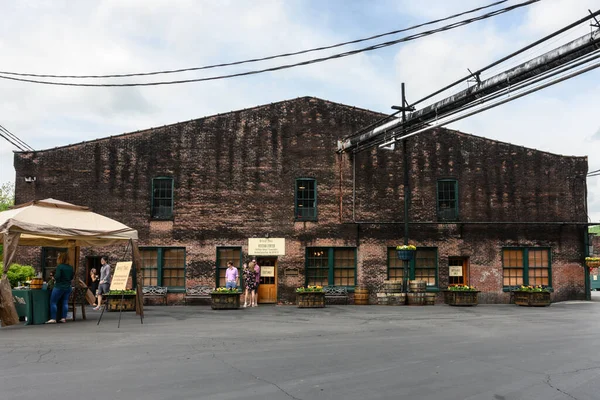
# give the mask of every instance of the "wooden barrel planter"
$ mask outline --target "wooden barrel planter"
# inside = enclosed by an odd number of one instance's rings
[[[376,294],[377,298],[377,304],[380,305],[388,305],[388,294],[384,292],[385,293],[378,293]]]
[[[474,306],[478,305],[478,295],[479,291],[464,291],[448,290],[444,290],[444,299],[446,304],[453,306]]]
[[[408,293],[407,295],[407,299],[408,305],[418,305],[420,306],[425,305],[426,297],[427,293],[423,292],[414,292],[412,293]]]
[[[368,305],[369,303],[369,289],[365,287],[358,287],[355,289],[354,298],[354,304],[357,305]]]
[[[298,308],[325,308],[325,296],[324,292],[297,292],[296,295],[297,304]]]
[[[403,286],[403,282],[400,280],[385,280],[384,283],[384,290],[382,290],[386,293],[402,293]]]
[[[211,308],[216,310],[229,309],[240,309],[240,292],[236,293],[211,293]]]
[[[122,304],[121,301],[121,295],[117,295],[109,297],[107,303],[107,312],[130,311],[136,311],[136,294],[124,294]]]
[[[418,280],[413,280],[409,282],[409,286],[410,292],[418,293],[425,292],[426,290],[427,283],[426,281]]]
[[[542,307],[549,306],[551,303],[550,292],[534,292],[518,291],[514,291],[514,304],[521,306],[538,307]]]
[[[404,293],[393,293],[387,295],[388,302],[387,305],[396,306],[401,306],[406,304],[406,294]]]
[[[435,305],[436,295],[436,293],[425,293],[425,296],[424,305]]]
[[[43,279],[41,278],[32,278],[30,282],[30,289],[35,290],[42,289],[43,285]]]

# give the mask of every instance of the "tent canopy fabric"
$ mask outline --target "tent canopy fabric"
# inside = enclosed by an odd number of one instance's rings
[[[45,199],[26,203],[0,213],[0,234],[20,233],[19,245],[32,246],[72,247],[77,246],[105,246],[132,239],[137,240],[137,231],[119,222],[91,211],[86,207],[81,207],[53,199]]]

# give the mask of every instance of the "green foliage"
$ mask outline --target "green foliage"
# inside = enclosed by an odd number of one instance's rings
[[[6,182],[0,186],[0,212],[6,210],[10,207],[14,205],[15,195],[14,190],[15,192],[14,183],[10,182]]]
[[[524,292],[549,292],[549,290],[544,286],[540,285],[536,286],[531,286],[533,285],[525,286],[523,285],[515,289],[515,291]]]
[[[323,292],[323,287],[321,286],[312,286],[308,285],[310,286],[296,288],[296,292],[298,293],[315,292]]]
[[[220,288],[215,288],[212,293],[215,294],[231,294],[242,293],[237,289],[228,289],[224,287],[218,287]]]
[[[115,295],[135,295],[137,291],[133,290],[110,290],[108,293],[108,295],[114,296]]]
[[[449,285],[448,290],[453,291],[477,291],[477,290],[474,286],[462,285],[456,285],[454,286],[450,286]]]
[[[35,272],[34,267],[17,264],[13,264],[8,268],[7,276],[12,287],[16,287],[19,281],[23,283],[35,277]],[[0,263],[0,268],[2,267],[2,263]]]

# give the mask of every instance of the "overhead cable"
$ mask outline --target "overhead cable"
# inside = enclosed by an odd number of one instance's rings
[[[319,47],[293,52],[239,61],[196,67],[160,71],[102,75],[61,75],[43,74],[23,73],[4,71],[0,71],[0,74],[18,76],[38,77],[47,78],[71,78],[75,79],[92,78],[115,78],[169,74],[194,71],[252,63],[276,59],[330,49],[363,42],[403,32],[413,30],[425,26],[434,24],[452,19],[498,5],[506,2],[509,0],[501,0],[488,5],[476,8],[443,18],[405,28],[368,37],[326,46]]]
[[[14,134],[4,127],[5,126],[0,125],[0,132],[3,132],[14,140],[18,143],[24,148],[28,150],[35,151],[34,149]]]
[[[119,84],[113,83],[96,84],[92,83],[57,82],[26,79],[0,75],[0,79],[4,79],[18,81],[49,85],[84,87],[122,87],[155,86],[199,82],[226,79],[235,77],[246,76],[275,71],[332,60],[349,56],[390,46],[400,43],[418,39],[427,36],[437,33],[450,30],[482,20],[496,16],[537,2],[541,0],[531,0],[494,11],[475,17],[453,23],[442,27],[408,36],[395,40],[381,43],[363,48],[345,52],[326,57],[319,58],[291,64],[282,65],[274,67],[238,73],[202,78],[169,81],[165,81],[138,83],[123,83]]]

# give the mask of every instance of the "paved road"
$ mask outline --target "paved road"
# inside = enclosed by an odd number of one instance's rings
[[[215,311],[206,306],[170,307],[147,307],[143,326],[131,313],[125,314],[119,330],[115,313],[109,313],[98,327],[94,318],[98,314],[90,310],[93,319],[49,326],[19,326],[0,329],[0,399],[12,400],[35,399],[216,399],[432,399],[457,400],[576,399],[600,399],[600,352],[597,339],[600,334],[600,302],[558,302],[547,308],[525,308],[512,305],[481,305],[470,309],[442,305],[422,307],[360,306],[332,306],[325,309],[300,309],[290,306],[262,306],[250,309]]]

